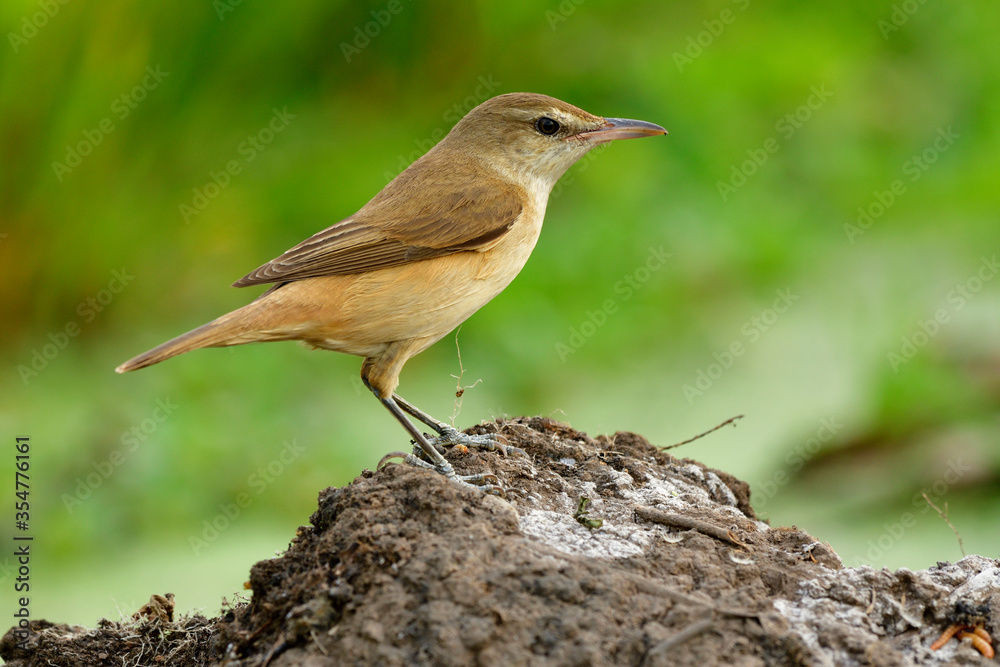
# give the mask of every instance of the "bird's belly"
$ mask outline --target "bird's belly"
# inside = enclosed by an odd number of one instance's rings
[[[377,355],[390,342],[423,338],[422,350],[445,336],[509,285],[524,265],[538,237],[540,224],[535,227],[514,228],[489,250],[465,252],[357,275],[322,277],[293,282],[274,292],[273,296],[301,313],[295,337],[313,346],[364,356]]]

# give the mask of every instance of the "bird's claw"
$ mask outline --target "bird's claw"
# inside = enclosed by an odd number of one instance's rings
[[[462,486],[506,498],[506,491],[500,484],[499,478],[494,473],[480,473],[468,475],[461,475],[456,473],[451,469],[443,470],[413,453],[409,454],[397,451],[385,455],[379,462],[376,469],[380,471],[391,458],[402,458],[404,463],[425,469],[432,470],[441,474]]]
[[[527,455],[523,449],[510,445],[508,440],[502,434],[494,433],[471,435],[465,434],[450,426],[442,425],[438,436],[428,438],[430,444],[441,451],[448,446],[461,446],[470,447],[490,452],[499,451],[504,457],[513,454]]]
[[[404,452],[399,451],[395,451],[387,454],[381,458],[376,467],[377,472],[382,469],[390,459],[396,458],[400,458],[405,459],[412,456],[412,454],[408,454]]]

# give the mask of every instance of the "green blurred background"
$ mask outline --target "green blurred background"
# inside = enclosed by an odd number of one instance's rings
[[[132,612],[153,593],[175,592],[179,609],[217,614],[222,598],[240,590],[252,563],[282,550],[313,509],[319,489],[347,482],[407,438],[357,380],[360,359],[282,344],[199,351],[126,377],[111,372],[117,363],[252,299],[260,289],[230,290],[231,281],[357,209],[476,103],[496,94],[523,90],[550,94],[598,114],[646,119],[669,128],[669,137],[614,144],[574,166],[552,194],[544,233],[525,270],[509,289],[465,324],[459,336],[467,390],[457,425],[505,415],[550,415],[594,434],[630,429],[668,446],[740,413],[745,420],[675,452],[727,470],[752,483],[757,510],[774,524],[795,524],[833,545],[848,564],[919,568],[962,557],[953,532],[919,496],[924,489],[960,532],[966,552],[997,557],[1000,550],[1000,286],[996,263],[1000,242],[1000,11],[995,3],[845,2],[832,7],[799,3],[587,1],[420,4],[411,2],[105,2],[13,0],[0,4],[0,257],[3,360],[0,554],[13,552],[13,437],[31,435],[32,616],[84,624]],[[440,418],[453,414],[458,358],[452,336],[406,365],[400,393]],[[12,624],[13,558],[0,555],[0,617]]]

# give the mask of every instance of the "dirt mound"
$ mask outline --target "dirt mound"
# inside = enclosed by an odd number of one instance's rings
[[[629,432],[593,438],[552,420],[537,418],[490,423],[469,429],[469,433],[500,432],[528,456],[452,451],[447,455],[460,473],[493,471],[510,491],[506,500],[461,488],[434,474],[400,464],[364,473],[346,487],[324,490],[308,527],[300,527],[286,554],[251,568],[252,600],[210,621],[197,617],[176,622],[156,613],[141,614],[130,624],[103,623],[98,631],[34,622],[34,632],[19,648],[13,629],[0,643],[0,654],[12,665],[226,664],[234,667],[310,665],[556,665],[987,664],[972,637],[1000,629],[1000,562],[977,557],[919,572],[844,568],[829,547],[796,528],[772,528],[754,517],[747,484],[693,461],[676,459]],[[952,622],[968,626],[937,651],[929,646]],[[144,637],[130,646],[122,636]]]

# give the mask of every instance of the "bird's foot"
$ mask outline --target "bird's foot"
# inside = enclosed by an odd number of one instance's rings
[[[505,456],[512,454],[527,455],[523,449],[510,445],[504,436],[498,433],[491,433],[475,435],[470,435],[463,433],[452,427],[444,424],[440,424],[434,427],[438,432],[439,436],[428,438],[428,442],[440,451],[449,446],[464,446],[492,452],[498,451]]]
[[[421,458],[416,454],[422,451],[417,447],[414,453],[392,452],[384,456],[379,462],[376,469],[380,470],[388,460],[395,458],[402,458],[404,463],[425,469],[432,470],[443,475],[460,486],[474,489],[505,498],[506,494],[505,489],[500,485],[498,477],[491,473],[481,473],[470,475],[460,475],[456,473],[450,463],[444,461],[442,465],[436,465]]]

